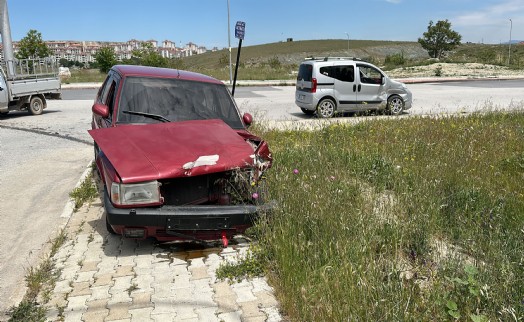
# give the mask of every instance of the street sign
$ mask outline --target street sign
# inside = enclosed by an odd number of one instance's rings
[[[237,21],[235,28],[235,37],[242,40],[244,39],[245,31],[245,22],[239,21]]]

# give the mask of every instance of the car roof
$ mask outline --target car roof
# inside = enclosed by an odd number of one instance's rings
[[[219,84],[223,84],[222,82],[212,77],[198,73],[175,69],[164,68],[144,66],[132,65],[116,65],[111,68],[123,77],[134,76],[144,77],[165,78],[174,78],[183,80],[187,80],[211,83]]]

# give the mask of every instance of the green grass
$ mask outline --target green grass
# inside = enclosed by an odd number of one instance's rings
[[[279,131],[260,131],[272,146],[275,163],[267,177],[271,196],[278,201],[278,206],[270,221],[261,222],[258,228],[262,252],[268,256],[270,277],[285,311],[295,321],[434,321],[451,320],[459,314],[464,321],[473,319],[508,320],[524,316],[524,169],[524,113],[518,112],[444,118],[413,118],[369,121],[355,125],[334,125],[317,132]]]
[[[245,257],[238,260],[238,262],[227,262],[220,265],[216,272],[217,278],[220,279],[228,279],[232,282],[236,281],[240,281],[244,278],[249,278],[263,275],[264,268],[266,256],[262,252],[260,248],[256,246],[251,246]]]
[[[70,198],[74,200],[75,205],[74,210],[78,210],[83,204],[92,200],[98,196],[98,192],[93,180],[91,173],[90,175],[86,177],[84,181],[80,185],[80,186],[74,189],[70,193]]]
[[[52,291],[61,272],[56,269],[53,257],[67,240],[67,235],[65,230],[61,230],[59,234],[50,241],[50,247],[49,254],[46,255],[37,266],[30,267],[26,272],[25,281],[28,288],[23,300],[17,306],[11,307],[7,313],[10,317],[9,322],[36,322],[45,321],[47,310],[42,304],[47,303],[50,299]]]
[[[102,73],[96,69],[71,69],[71,77],[66,79],[62,79],[62,84],[78,83],[103,82],[107,74]]]

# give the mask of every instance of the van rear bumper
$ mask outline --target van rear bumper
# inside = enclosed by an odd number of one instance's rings
[[[318,102],[311,93],[306,93],[298,91],[297,91],[295,95],[295,104],[299,107],[304,109],[313,111],[316,110],[317,104]]]

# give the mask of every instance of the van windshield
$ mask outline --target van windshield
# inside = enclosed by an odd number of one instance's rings
[[[297,75],[297,80],[311,81],[312,79],[312,74],[313,66],[309,64],[301,64],[299,68],[298,77]]]

